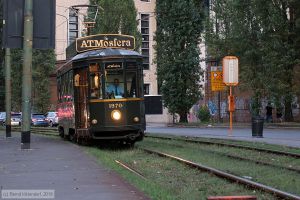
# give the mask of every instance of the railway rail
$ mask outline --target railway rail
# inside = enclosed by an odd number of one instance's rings
[[[300,200],[300,196],[279,190],[275,188],[259,183],[240,177],[226,172],[197,163],[188,160],[172,155],[144,148],[139,148],[142,150],[146,152],[151,154],[155,154],[159,156],[169,158],[177,161],[193,168],[211,173],[219,177],[235,182],[245,185],[252,188],[261,190],[272,194],[278,197],[286,199],[299,200]]]
[[[146,135],[145,137],[152,138],[167,140],[175,140],[188,142],[193,143],[205,144],[210,145],[214,145],[231,147],[243,149],[253,150],[263,152],[270,153],[274,154],[287,156],[291,157],[300,158],[300,154],[290,152],[275,150],[270,149],[247,146],[235,144],[226,143],[213,141],[206,141],[198,139],[197,140],[182,138],[177,138],[161,136]]]

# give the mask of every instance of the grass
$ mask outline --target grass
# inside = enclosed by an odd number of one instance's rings
[[[278,163],[282,165],[292,165],[299,168],[300,164],[299,159],[291,158],[275,155],[271,155],[263,153],[252,152],[248,150],[238,149],[233,149],[226,147],[221,147],[209,145],[193,144],[176,141],[171,141],[152,139],[147,138],[144,142],[139,144],[139,146],[153,149],[181,157],[206,165],[232,173],[239,176],[252,177],[252,180],[286,191],[300,195],[300,177],[299,173],[267,166],[260,165],[253,162],[246,161],[242,161],[226,157],[222,155],[212,152],[217,149],[220,152],[233,152],[241,156],[254,158],[259,156],[260,160],[272,160],[273,159]]]
[[[260,161],[271,164],[284,167],[297,169],[300,170],[300,160],[295,158],[281,155],[266,153],[268,152],[263,152],[252,150],[223,146],[217,145],[201,144],[193,143],[189,143],[188,146],[192,146],[192,148],[196,148],[202,151],[204,151],[214,153],[218,153],[222,155],[226,155],[235,156],[241,157],[253,160]],[[174,145],[176,144],[180,146],[186,146],[187,144],[186,142],[178,140],[172,141],[165,140],[164,142]],[[256,144],[255,143],[251,143],[251,145],[249,143],[243,142],[244,143],[239,145],[242,145],[252,146]],[[275,149],[275,147],[279,147],[274,145],[269,145],[268,149]],[[152,141],[151,140],[151,137],[146,139],[148,141]],[[289,149],[285,148],[286,151],[292,151]],[[297,153],[298,149],[292,149],[296,151]],[[161,140],[156,140],[157,142]],[[155,139],[152,139],[153,140],[155,141]],[[262,148],[262,146],[259,147]],[[282,150],[284,149],[279,149]]]
[[[134,185],[152,199],[205,199],[209,196],[226,195],[254,195],[258,197],[258,199],[274,199],[274,197],[268,194],[246,188],[240,185],[229,182],[213,175],[190,168],[172,160],[149,154],[137,149],[123,150],[98,149],[94,147],[90,147],[85,149],[88,154],[95,156],[98,162],[116,171],[132,184]],[[137,176],[115,163],[114,160],[119,160],[126,163],[143,174],[147,179],[147,181]],[[150,146],[147,141],[139,143],[139,146]],[[162,148],[167,145],[164,144],[160,147]]]

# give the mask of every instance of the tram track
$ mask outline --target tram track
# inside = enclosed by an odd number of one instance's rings
[[[300,158],[300,154],[296,153],[289,152],[262,148],[255,147],[243,145],[233,144],[223,142],[211,141],[207,141],[198,139],[196,140],[183,138],[160,136],[147,135],[144,137],[151,138],[166,140],[171,140],[182,141],[192,143],[204,144],[209,145],[214,145],[230,147],[242,149],[252,150],[256,151],[269,153],[278,155],[282,155],[290,157]]]
[[[173,155],[152,150],[145,148],[139,147],[139,149],[143,150],[143,151],[148,153],[157,155],[161,157],[169,158],[170,159],[175,160],[190,167],[197,169],[201,171],[205,171],[213,174],[217,176],[228,180],[234,182],[245,185],[245,186],[250,187],[254,189],[259,189],[259,190],[267,192],[281,198],[288,199],[296,200],[300,200],[300,196],[283,191],[263,184],[246,179],[217,169],[210,167],[181,158]]]

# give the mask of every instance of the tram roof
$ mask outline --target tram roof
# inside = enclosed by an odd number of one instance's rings
[[[119,49],[105,48],[107,49],[102,49],[90,51],[84,52],[77,55],[72,58],[72,61],[75,61],[83,59],[92,58],[112,57],[132,57],[142,57],[142,55],[135,51],[129,50]]]

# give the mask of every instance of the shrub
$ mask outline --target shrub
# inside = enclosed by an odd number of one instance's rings
[[[201,122],[209,122],[210,118],[210,113],[208,107],[206,105],[202,105],[199,110],[198,113],[198,118],[199,118]]]

